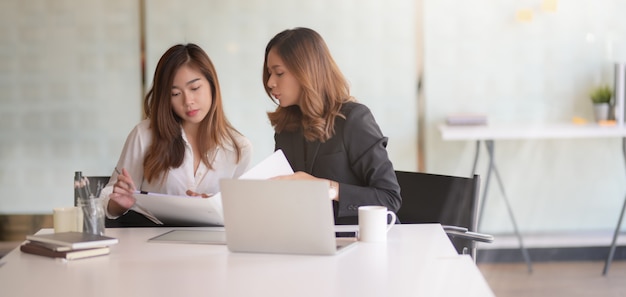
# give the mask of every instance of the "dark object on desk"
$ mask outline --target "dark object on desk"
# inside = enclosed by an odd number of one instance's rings
[[[339,238],[357,238],[357,231],[336,231],[335,234],[336,237]]]
[[[33,254],[43,256],[54,258],[61,258],[69,260],[79,259],[103,255],[106,255],[110,253],[110,247],[103,247],[83,249],[63,251],[56,251],[46,246],[33,242],[28,242],[20,245],[20,250],[25,253]]]
[[[397,214],[402,224],[429,223],[441,223],[453,244],[459,253],[470,253],[475,260],[475,241],[486,242],[493,242],[493,236],[485,234],[476,233],[477,225],[477,208],[480,179],[478,175],[470,178],[414,172],[396,171],[397,179],[401,189],[402,205]]]

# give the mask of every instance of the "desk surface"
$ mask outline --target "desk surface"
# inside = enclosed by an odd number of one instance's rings
[[[562,123],[560,124],[540,124],[532,125],[514,124],[471,126],[458,126],[440,125],[439,130],[443,140],[487,140],[510,139],[549,139],[586,138],[626,137],[626,127],[612,126],[600,126],[596,124],[591,124],[579,125],[571,123]]]
[[[457,254],[439,224],[423,224],[418,225],[396,225],[390,230],[387,244],[359,243],[335,256],[316,256],[232,253],[223,245],[146,242],[150,238],[165,233],[173,228],[129,228],[107,229],[106,235],[119,238],[120,242],[111,247],[111,255],[71,261],[66,261],[22,253],[17,248],[0,260],[0,287],[3,295],[14,296],[116,296],[395,296],[494,296],[478,269],[469,256]],[[49,228],[39,232],[52,232]],[[350,229],[355,226],[339,226]],[[199,230],[212,228],[193,228]]]

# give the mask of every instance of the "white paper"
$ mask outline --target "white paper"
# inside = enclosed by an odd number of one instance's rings
[[[198,225],[204,226],[209,225],[223,225],[223,213],[221,193],[217,193],[209,198],[169,195],[152,193],[148,194],[134,194],[137,201],[133,209],[154,221],[151,217],[166,224],[187,225],[193,226]],[[281,149],[277,151],[244,173],[239,179],[267,179],[281,175],[286,175],[294,173],[285,156]]]
[[[268,179],[276,176],[294,174],[293,170],[287,160],[282,150],[278,150],[271,155],[243,174],[239,179]]]
[[[147,212],[162,222],[169,225],[182,225],[195,226],[218,225],[223,225],[223,216],[221,196],[215,195],[209,198],[156,194],[135,194],[136,202],[142,209],[141,213]]]
[[[147,210],[144,209],[138,201],[130,208],[133,210],[143,215],[150,220],[156,224],[161,225],[163,225],[163,222],[162,222],[151,213]]]

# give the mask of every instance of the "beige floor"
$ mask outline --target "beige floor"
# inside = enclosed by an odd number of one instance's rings
[[[490,286],[497,297],[535,297],[548,296],[552,297],[565,296],[571,297],[586,296],[604,296],[609,297],[626,296],[626,261],[614,261],[607,276],[602,276],[604,262],[553,262],[533,263],[533,273],[529,274],[524,263],[477,264]]]

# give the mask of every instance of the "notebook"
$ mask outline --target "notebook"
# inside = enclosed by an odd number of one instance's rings
[[[110,253],[110,248],[107,246],[103,247],[72,250],[59,251],[51,248],[42,244],[35,242],[28,242],[20,245],[20,250],[25,253],[33,254],[43,256],[54,258],[62,258],[68,260],[72,260],[85,258],[98,256],[102,255],[106,255]]]
[[[326,181],[298,180],[266,180],[222,179],[220,185],[223,201],[224,219],[226,235],[226,242],[229,250],[233,252],[246,252],[292,254],[323,255],[333,255],[356,243],[356,238],[336,238],[332,205],[328,197],[329,185]]]
[[[31,235],[27,235],[25,239],[35,242],[39,242],[69,247],[73,249],[80,249],[102,247],[119,243],[117,238],[81,232],[63,232],[61,233],[39,234]]]

